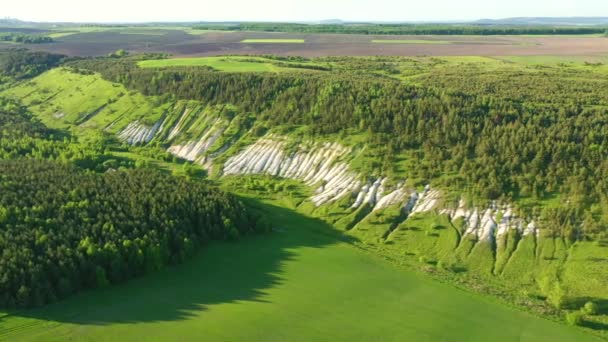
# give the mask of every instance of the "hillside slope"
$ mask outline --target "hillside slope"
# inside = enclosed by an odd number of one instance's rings
[[[607,323],[608,275],[603,266],[607,260],[603,214],[593,203],[595,198],[581,199],[573,196],[575,186],[583,186],[574,176],[590,177],[588,173],[564,178],[573,168],[558,166],[576,155],[563,155],[564,160],[549,164],[550,171],[539,169],[534,179],[519,171],[513,171],[512,180],[504,181],[488,163],[488,157],[494,163],[517,157],[520,150],[509,150],[510,157],[496,153],[514,147],[529,154],[529,168],[537,168],[539,161],[530,141],[528,146],[505,146],[504,141],[494,140],[490,128],[478,128],[479,133],[490,140],[472,144],[481,158],[462,161],[460,176],[452,172],[439,173],[441,169],[457,168],[448,161],[434,159],[433,154],[448,155],[457,153],[462,145],[444,146],[453,136],[437,137],[440,132],[430,121],[449,121],[453,118],[443,113],[440,103],[429,100],[429,106],[437,111],[435,118],[402,124],[422,135],[420,144],[394,151],[391,139],[407,144],[403,136],[392,136],[379,118],[363,111],[355,107],[352,112],[373,121],[355,120],[346,113],[341,117],[316,114],[334,106],[346,106],[351,100],[339,90],[350,86],[345,82],[327,86],[315,74],[313,81],[319,94],[312,104],[289,88],[288,77],[277,81],[282,90],[272,103],[280,102],[297,114],[290,116],[259,102],[263,96],[277,96],[265,87],[256,98],[241,92],[221,92],[211,99],[212,87],[184,99],[178,91],[147,96],[94,74],[57,68],[2,93],[20,99],[49,126],[69,128],[85,136],[88,131],[103,131],[127,144],[165,150],[178,158],[202,166],[227,189],[263,198],[273,192],[282,198],[284,205],[305,214],[320,218],[358,240],[361,247],[401,264],[405,264],[478,291],[490,293],[549,315],[559,315],[579,308],[588,301],[601,304],[600,315],[586,317],[587,326],[600,328]],[[523,71],[526,76],[512,82],[532,82],[547,76],[533,67],[523,69],[506,62],[484,61],[465,61],[466,71],[476,77],[476,82],[465,83],[449,71],[451,63],[425,61],[413,64],[427,71],[414,73],[409,61],[391,66],[385,65],[374,72],[385,77],[389,68],[399,68],[398,77],[410,83],[429,84],[430,80],[443,89],[459,89],[474,97],[490,87],[496,91],[495,100],[505,106],[502,98],[524,98],[535,106],[531,111],[547,109],[546,116],[529,117],[539,122],[519,123],[518,104],[482,113],[458,112],[479,125],[490,114],[494,122],[505,121],[504,127],[495,123],[495,129],[507,135],[519,131],[527,138],[544,126],[552,127],[548,119],[554,108],[562,108],[566,128],[574,130],[565,137],[560,136],[558,153],[574,148],[582,149],[581,170],[590,165],[600,165],[594,178],[601,179],[606,141],[598,135],[582,134],[588,141],[580,147],[575,147],[578,131],[604,127],[602,122],[584,122],[578,119],[587,116],[596,120],[606,110],[607,98],[590,89],[582,103],[574,104],[576,94],[553,97],[532,93],[483,77],[485,69],[497,68],[507,75]],[[605,72],[603,68],[574,65],[565,73],[581,82],[561,86],[591,89],[598,85],[584,80],[591,73]],[[168,79],[154,78],[157,86],[180,74],[143,71],[130,74],[133,78],[148,75],[166,75]],[[410,103],[435,91],[414,88],[415,96],[401,102]],[[484,99],[481,104],[466,109],[487,110],[492,101]],[[455,106],[462,101],[438,93],[438,97]],[[367,60],[355,60],[348,63],[361,63],[369,69],[377,65]],[[227,73],[239,87],[238,77],[258,77]],[[345,123],[340,132],[332,132],[335,122]],[[581,212],[568,209],[572,203],[580,203]],[[593,189],[600,197],[603,192],[602,184]],[[307,122],[306,106],[310,106],[311,124]],[[381,85],[367,92],[382,94]],[[445,74],[433,79],[437,67]],[[557,137],[564,132],[545,128]],[[520,190],[506,194],[507,185]],[[541,157],[548,158],[551,154],[542,148]],[[476,171],[485,162],[488,169]],[[332,68],[344,68],[349,65],[337,64]],[[221,78],[218,72],[208,78]]]

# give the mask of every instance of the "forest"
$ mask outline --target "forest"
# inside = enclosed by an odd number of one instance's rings
[[[85,172],[69,165],[46,161],[23,160],[19,161],[0,161],[0,223],[4,227],[0,232],[0,290],[0,306],[8,308],[38,306],[58,300],[82,289],[104,287],[186,260],[201,246],[212,240],[228,240],[266,229],[237,199],[202,183],[196,183],[148,169],[113,171],[103,173]]]
[[[422,77],[423,84],[412,84],[377,74],[364,73],[366,60],[352,58],[332,59],[334,73],[223,73],[194,68],[167,68],[160,70],[138,68],[131,59],[104,59],[76,61],[68,64],[77,70],[98,71],[106,78],[148,95],[171,96],[182,99],[194,99],[213,104],[234,103],[243,111],[253,113],[269,127],[305,125],[313,136],[339,133],[351,128],[367,134],[369,143],[381,147],[376,156],[381,159],[378,173],[390,171],[397,159],[404,156],[412,160],[411,175],[428,181],[446,179],[444,185],[490,200],[496,199],[511,201],[526,197],[541,199],[556,194],[568,197],[568,202],[558,208],[549,209],[547,216],[555,232],[571,238],[604,234],[608,218],[608,177],[606,124],[608,97],[604,91],[605,81],[582,77],[573,79],[560,69],[528,72],[515,77],[446,68]],[[391,59],[377,60],[372,63],[390,69]],[[528,214],[539,215],[542,208],[532,208]]]
[[[4,41],[11,42],[29,44],[35,44],[50,43],[54,41],[52,37],[43,35],[37,35],[18,32],[0,32],[0,41]]]
[[[206,183],[168,174],[146,167],[134,168],[134,162],[120,160],[105,151],[109,144],[101,140],[85,143],[81,143],[67,132],[48,129],[16,101],[0,98],[0,308],[18,308],[38,306],[57,301],[83,289],[103,287],[157,270],[165,266],[182,262],[193,255],[200,247],[213,240],[234,240],[243,235],[268,231],[269,225],[254,211],[245,206],[240,200]]]
[[[0,84],[2,84],[2,77],[18,80],[33,77],[53,67],[58,65],[65,60],[65,56],[46,52],[32,52],[21,48],[17,48],[0,52]]]
[[[318,25],[287,23],[236,23],[234,24],[205,24],[194,26],[193,29],[206,30],[249,31],[276,32],[303,33],[332,33],[378,35],[554,35],[602,34],[608,31],[606,27],[564,27],[544,26],[482,25],[466,24],[468,25],[446,24],[323,24]]]

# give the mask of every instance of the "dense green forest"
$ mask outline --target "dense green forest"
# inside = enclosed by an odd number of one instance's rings
[[[449,177],[445,185],[489,199],[515,200],[524,197],[541,199],[558,193],[570,199],[546,215],[552,229],[573,239],[583,231],[589,237],[601,232],[608,222],[608,181],[608,141],[606,133],[608,96],[604,91],[607,81],[591,76],[574,78],[562,69],[535,70],[517,75],[488,74],[475,69],[467,70],[448,68],[421,77],[422,84],[408,83],[385,75],[394,60],[379,59],[333,58],[316,61],[333,62],[333,73],[223,73],[195,68],[167,68],[160,70],[139,68],[129,59],[106,59],[78,61],[71,64],[74,68],[98,71],[106,78],[148,95],[171,96],[182,99],[194,99],[213,104],[233,103],[239,106],[242,111],[255,113],[258,119],[270,127],[282,125],[306,125],[314,136],[337,133],[352,129],[368,133],[369,142],[380,147],[378,173],[389,172],[397,159],[404,155],[412,161],[410,175],[430,181]],[[531,208],[529,214],[538,215],[541,208]],[[380,73],[365,73],[360,70],[373,70],[372,64]]]
[[[333,33],[379,35],[527,35],[531,34],[538,35],[547,35],[558,34],[565,35],[598,34],[606,32],[606,27],[580,27],[526,26],[475,25],[471,24],[466,25],[448,24],[321,24],[317,25],[286,23],[237,23],[233,24],[204,24],[195,26],[194,29],[211,30],[242,31],[282,32],[299,33]]]
[[[156,270],[166,265],[182,262],[190,256],[202,245],[211,240],[235,239],[242,235],[266,229],[235,198],[203,184],[145,169],[99,173],[86,173],[71,166],[44,161],[0,161],[0,172],[0,248],[2,255],[0,262],[0,307],[19,307],[38,306],[63,298],[80,289],[101,287]]]
[[[134,169],[137,164],[130,160],[121,160],[105,150],[112,144],[100,138],[82,143],[68,133],[49,129],[32,116],[27,109],[14,100],[0,98],[0,307],[7,308],[38,306],[58,300],[82,289],[100,287],[126,280],[187,259],[208,241],[234,239],[246,234],[268,231],[268,224],[237,199],[203,182],[196,182],[145,167]],[[57,62],[45,54],[35,54],[21,60],[37,60],[26,72],[22,66],[14,69],[17,76],[40,72],[42,66]]]
[[[2,77],[20,80],[21,79],[33,77],[61,63],[65,58],[65,56],[46,52],[33,52],[23,49],[11,49],[0,53],[0,85],[2,82]]]

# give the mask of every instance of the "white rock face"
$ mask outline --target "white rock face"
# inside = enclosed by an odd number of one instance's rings
[[[118,135],[120,139],[132,145],[146,143],[150,142],[158,131],[162,123],[160,121],[154,124],[152,127],[141,124],[139,121],[136,121],[131,123],[122,131]]]
[[[463,201],[461,200],[457,209],[442,209],[440,213],[449,215],[451,220],[453,221],[459,218],[464,218],[465,231],[464,236],[471,235],[479,239],[479,241],[491,241],[503,237],[511,230],[517,231],[524,236],[532,234],[539,235],[539,232],[533,220],[526,226],[523,220],[515,215],[511,206],[507,205],[499,209],[495,204],[490,205],[488,209],[482,210],[475,208],[467,209]],[[498,217],[502,212],[502,218],[498,221]]]
[[[526,226],[522,219],[516,217],[510,205],[500,207],[493,202],[488,208],[468,208],[462,198],[456,208],[437,208],[442,199],[441,192],[427,185],[420,193],[406,189],[401,182],[394,189],[387,189],[387,177],[376,178],[370,183],[361,184],[358,179],[363,178],[349,171],[348,165],[342,160],[350,151],[337,144],[308,145],[292,153],[285,153],[285,143],[279,138],[270,136],[259,140],[228,160],[223,169],[225,175],[254,174],[266,174],[304,181],[308,185],[320,185],[310,199],[317,206],[332,202],[350,194],[357,194],[351,209],[355,209],[367,204],[371,205],[374,211],[401,204],[402,211],[407,215],[429,212],[436,209],[442,214],[447,214],[452,221],[460,218],[464,219],[464,236],[474,236],[478,241],[491,242],[504,235],[510,230],[516,230],[524,235],[539,234],[533,221]],[[501,220],[497,218],[502,214]]]
[[[251,174],[267,174],[280,177],[301,180],[310,185],[321,184],[311,199],[316,206],[334,201],[358,189],[360,185],[356,175],[348,170],[348,165],[338,160],[349,151],[337,143],[327,143],[313,147],[308,150],[301,149],[290,154],[284,152],[285,143],[271,137],[261,139],[238,154],[229,159],[224,165],[224,175]]]
[[[537,230],[536,225],[534,221],[531,221],[526,227],[523,231],[523,236],[534,235],[539,235],[539,231]]]
[[[487,209],[484,214],[481,221],[480,226],[477,232],[477,236],[480,241],[484,241],[488,242],[493,241],[495,232],[497,225],[494,219],[494,213],[492,209]]]
[[[177,123],[171,130],[168,137],[168,140],[171,140],[178,135],[181,131],[183,124],[186,119],[188,115],[188,109],[186,108],[180,117],[180,118]]]
[[[384,191],[384,186],[387,178],[378,178],[371,184],[366,184],[362,187],[357,195],[357,198],[351,207],[352,208],[357,208],[362,205],[369,204],[375,206],[377,202],[382,199],[382,195]]]
[[[200,139],[199,141],[191,141],[183,145],[174,145],[169,147],[167,151],[181,158],[191,161],[197,161],[204,153],[208,151],[222,134],[224,130],[220,128],[211,128],[206,131]],[[200,163],[204,162],[202,159]]]
[[[419,198],[415,206],[412,211],[413,215],[415,213],[427,212],[435,208],[437,204],[440,199],[440,192],[436,190],[431,190],[429,185],[427,185],[424,190],[424,191],[418,194]]]
[[[401,183],[397,185],[397,189],[391,192],[385,196],[378,199],[373,211],[386,208],[390,206],[402,203],[405,199],[407,193],[403,186]]]

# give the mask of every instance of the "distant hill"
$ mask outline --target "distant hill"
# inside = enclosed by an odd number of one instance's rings
[[[0,26],[20,26],[29,24],[29,23],[18,19],[6,17],[7,18],[0,18]]]
[[[332,25],[340,25],[345,24],[345,22],[339,19],[326,19],[328,20],[323,20],[319,21],[319,24]]]
[[[573,26],[608,25],[608,17],[513,17],[515,18],[493,19],[481,19],[472,23],[476,24],[501,25],[558,25]]]

